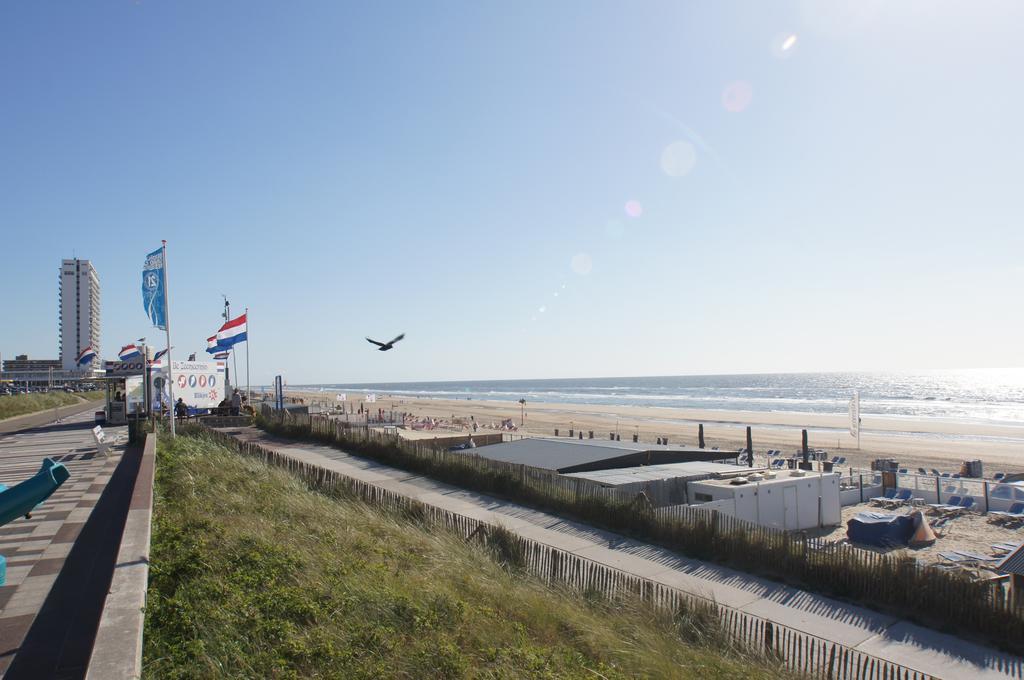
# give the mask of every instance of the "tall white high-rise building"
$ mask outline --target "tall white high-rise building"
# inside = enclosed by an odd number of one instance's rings
[[[99,278],[90,260],[63,259],[60,271],[59,316],[59,346],[61,365],[64,370],[92,371],[100,368],[100,331],[101,327]],[[96,353],[96,357],[89,363],[81,366],[77,365],[77,358],[86,347],[91,347]]]

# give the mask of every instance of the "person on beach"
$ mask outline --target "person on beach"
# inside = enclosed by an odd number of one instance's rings
[[[236,388],[232,394],[231,401],[231,416],[238,416],[240,412],[241,404],[241,396],[238,390]]]

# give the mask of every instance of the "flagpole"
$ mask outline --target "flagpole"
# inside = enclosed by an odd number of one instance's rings
[[[173,389],[174,383],[172,371],[171,339],[169,305],[169,290],[167,276],[167,267],[168,263],[167,259],[166,240],[162,240],[163,260],[162,266],[163,278],[164,310],[167,350],[166,354],[167,360],[167,374],[168,388],[170,403],[170,431],[172,438],[176,436],[175,419],[175,408],[174,393]]]
[[[246,374],[247,382],[246,386],[247,390],[247,400],[251,403],[252,399],[251,392],[249,370],[250,372],[249,352],[248,329],[248,308],[245,309],[246,321]]]

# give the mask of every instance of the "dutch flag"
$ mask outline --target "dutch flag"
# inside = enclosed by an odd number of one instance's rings
[[[141,351],[135,344],[130,344],[122,347],[118,355],[120,361],[127,361],[141,356]]]
[[[207,346],[206,351],[211,354],[218,353],[222,350],[221,349],[217,342],[217,335],[207,338]]]
[[[218,346],[223,349],[229,348],[236,344],[247,340],[247,314],[243,314],[237,318],[227,321],[218,331],[215,337]]]
[[[225,360],[229,358],[229,352],[225,351],[226,352],[219,352],[213,355],[214,360]]]
[[[77,360],[77,365],[83,365],[88,363],[92,361],[98,354],[93,350],[91,346],[88,346],[78,355]]]
[[[151,363],[155,363],[161,361],[162,357],[166,355],[170,348],[162,350],[155,353],[152,358]]]

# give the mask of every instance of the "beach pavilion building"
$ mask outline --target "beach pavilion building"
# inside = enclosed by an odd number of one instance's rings
[[[562,474],[660,464],[702,461],[736,461],[737,453],[710,449],[605,440],[537,437],[522,439],[484,447],[474,450],[476,454],[489,459],[554,471]]]
[[[739,453],[700,448],[615,441],[560,438],[526,438],[519,440],[475,448],[471,454],[492,460],[537,469],[590,486],[613,490],[623,498],[643,498],[655,508],[670,508],[674,506],[701,506],[754,524],[786,530],[797,530],[836,525],[841,522],[840,473],[793,470],[771,470],[737,465]]]

